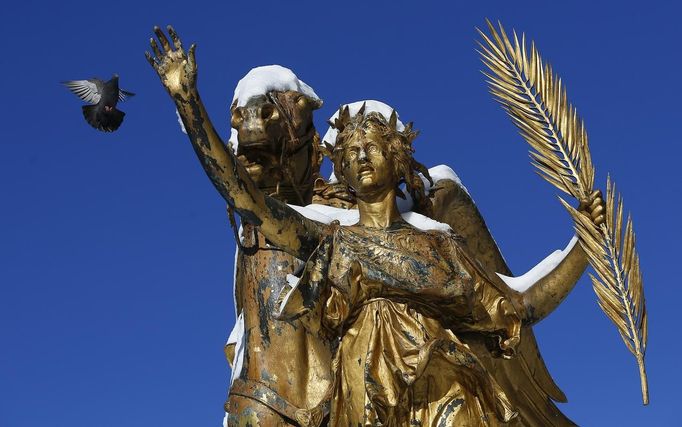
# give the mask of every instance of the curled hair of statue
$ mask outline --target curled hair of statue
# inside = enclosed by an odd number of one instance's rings
[[[412,143],[419,133],[414,130],[411,122],[406,125],[402,131],[397,130],[397,114],[394,109],[387,121],[385,116],[377,112],[365,112],[367,105],[363,104],[356,114],[351,116],[348,106],[340,107],[338,117],[333,121],[329,121],[330,125],[339,132],[334,146],[325,143],[324,152],[333,162],[335,175],[344,185],[341,164],[345,144],[356,131],[371,128],[379,132],[386,142],[388,150],[393,157],[395,175],[398,179],[396,193],[398,197],[406,198],[400,187],[403,183],[413,200],[413,210],[424,215],[430,216],[432,212],[431,200],[426,196],[424,183],[419,174],[426,178],[432,186],[433,182],[426,167],[414,159]]]

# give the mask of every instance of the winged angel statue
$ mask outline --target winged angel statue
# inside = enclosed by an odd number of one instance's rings
[[[170,41],[158,27],[147,57],[176,106],[182,124],[207,175],[226,202],[234,228],[233,210],[241,216],[235,282],[238,322],[225,351],[234,371],[225,421],[226,425],[313,426],[573,425],[554,405],[566,398],[553,381],[539,353],[532,326],[553,311],[570,292],[591,259],[575,238],[566,249],[543,260],[543,274],[514,279],[470,196],[453,171],[444,166],[428,169],[414,159],[412,144],[417,135],[411,124],[403,125],[394,109],[375,100],[346,104],[330,120],[331,127],[321,140],[312,123],[312,113],[323,104],[312,89],[288,70],[277,66],[255,68],[238,84],[231,110],[233,134],[225,145],[211,123],[198,92],[194,44],[186,53],[176,32],[169,26]],[[608,223],[600,191],[580,192],[580,206],[571,213],[587,228],[596,230]],[[333,161],[334,177],[326,181],[318,175],[323,153]]]

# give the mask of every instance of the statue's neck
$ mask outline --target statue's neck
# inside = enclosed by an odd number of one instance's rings
[[[358,197],[357,204],[359,212],[359,225],[374,228],[387,228],[392,224],[401,218],[396,202],[395,189],[391,189],[379,194],[368,197]]]

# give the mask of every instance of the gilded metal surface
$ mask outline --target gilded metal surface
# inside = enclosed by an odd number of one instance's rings
[[[316,313],[316,304],[323,305],[322,315],[309,315],[305,325],[314,330],[318,321],[326,333],[343,337],[335,358],[335,382],[330,423],[335,426],[358,425],[484,425],[483,420],[490,418],[487,425],[497,425],[516,416],[508,397],[470,349],[458,339],[458,333],[471,332],[487,337],[490,351],[500,356],[512,356],[519,337],[521,319],[514,309],[503,285],[485,272],[467,255],[453,234],[440,232],[421,232],[399,219],[387,227],[350,226],[338,228],[327,237],[310,259],[296,292],[307,293],[306,288],[320,287],[319,294],[324,297],[307,307],[305,295],[287,300],[284,312]],[[290,307],[298,301],[305,307]]]
[[[276,298],[287,283],[286,275],[294,273],[301,262],[285,252],[268,248],[264,236],[260,233],[252,233],[254,226],[246,224],[244,228],[244,246],[261,248],[253,254],[246,254],[242,250],[238,256],[236,281],[238,309],[244,315],[244,357],[242,370],[238,378],[260,382],[299,408],[314,408],[324,404],[323,399],[331,381],[331,344],[300,325],[298,319],[282,320],[275,318],[273,309]],[[234,390],[230,389],[229,401],[234,399]]]
[[[223,144],[212,125],[197,91],[194,45],[186,55],[175,32],[169,27],[173,47],[158,27],[155,31],[160,43],[152,42],[154,55],[146,55],[176,105],[199,160],[217,190],[246,223],[244,247],[264,248],[267,242],[284,250],[276,255],[260,250],[239,259],[238,283],[258,284],[237,292],[245,314],[251,318],[246,329],[250,345],[243,373],[227,406],[230,425],[320,425],[326,396],[331,393],[331,409],[327,423],[332,426],[571,425],[551,400],[566,400],[543,365],[530,324],[550,313],[574,285],[585,264],[584,255],[577,249],[563,266],[522,295],[512,290],[493,272],[510,273],[469,196],[448,183],[439,183],[427,198],[416,172],[425,169],[412,158],[412,141],[416,135],[409,125],[402,133],[395,130],[395,120],[372,113],[351,118],[346,110],[335,123],[340,132],[331,156],[344,188],[319,188],[319,198],[356,204],[361,218],[355,226],[326,225],[307,219],[278,199],[287,198],[263,182],[262,163],[245,152],[238,153],[245,165]],[[402,180],[420,210],[450,224],[465,240],[451,232],[418,230],[401,220],[395,201]],[[297,269],[295,258],[307,260],[299,282],[293,287],[281,278]],[[591,221],[599,217],[601,202],[597,194],[583,207]],[[260,123],[248,130],[255,140],[273,140]],[[338,344],[332,361],[330,349]],[[298,355],[297,364],[287,358]]]
[[[289,254],[270,246],[256,226],[244,222],[243,236],[236,266],[236,283],[237,309],[244,317],[244,362],[238,380],[258,382],[302,410],[324,406],[323,398],[330,382],[331,344],[301,327],[296,320],[285,321],[274,318],[273,301],[287,282],[286,276],[295,272],[301,262]],[[282,201],[298,204],[308,204],[311,199],[312,182],[318,175],[320,158],[317,154],[318,138],[312,123],[312,111],[321,104],[295,91],[273,92],[249,99],[245,106],[232,108],[232,124],[239,132],[238,157],[259,189]],[[239,412],[229,412],[228,423],[237,422],[246,405],[244,401]],[[271,415],[266,411],[266,418],[260,420],[261,424],[271,423]],[[256,409],[262,401],[253,398],[252,406]],[[229,400],[235,400],[235,390],[231,388]],[[228,355],[234,351],[231,344],[225,349]],[[286,418],[282,411],[274,411]]]
[[[331,344],[299,325],[299,321],[276,319],[272,308],[276,297],[287,282],[286,276],[295,272],[301,262],[289,254],[270,246],[256,226],[244,222],[242,249],[238,253],[236,281],[237,309],[243,315],[245,332],[243,368],[230,392],[228,409],[236,399],[240,403],[238,411],[228,411],[228,425],[240,424],[245,413],[250,421],[255,416],[261,425],[280,423],[308,420],[306,425],[317,425],[322,419],[326,393],[330,385]],[[293,91],[272,91],[268,95],[251,98],[244,107],[232,107],[232,125],[239,131],[238,157],[259,189],[282,201],[298,204],[310,203],[313,180],[318,176],[320,158],[317,154],[318,138],[312,123],[312,110],[319,107],[320,103]],[[274,395],[279,398],[265,401],[257,396],[237,392],[245,381],[260,388],[260,395]],[[299,418],[283,409],[293,407]],[[267,404],[273,401],[289,402],[286,405]],[[276,413],[259,408],[263,403]],[[225,353],[230,353],[233,346],[228,346]]]
[[[295,91],[272,91],[265,95],[256,96],[248,100],[245,106],[238,107],[234,104],[231,109],[231,124],[238,132],[238,141],[237,156],[259,188],[272,196],[288,202],[303,205],[310,203],[313,183],[318,176],[321,156],[318,150],[319,138],[313,124],[313,110],[321,107],[321,102]]]
[[[185,54],[174,31],[168,29],[175,48],[171,49],[169,42],[160,30],[155,29],[160,43],[154,43],[156,57],[151,61],[174,100],[194,147],[203,157],[203,163],[213,183],[242,216],[244,230],[243,249],[238,253],[236,285],[237,309],[244,315],[245,345],[243,368],[238,378],[239,383],[246,381],[257,384],[300,410],[300,417],[309,418],[312,426],[320,422],[330,384],[331,345],[299,325],[296,320],[279,320],[274,318],[272,308],[274,299],[286,282],[286,275],[294,272],[300,263],[293,255],[269,246],[278,243],[277,237],[267,242],[259,230],[260,221],[249,206],[259,206],[258,210],[266,209],[266,204],[274,207],[273,216],[285,205],[279,201],[301,204],[310,203],[313,182],[319,172],[318,137],[312,123],[312,111],[320,106],[319,102],[292,91],[276,92],[249,100],[244,107],[232,107],[232,124],[239,132],[238,162],[230,151],[226,150],[210,122],[196,88],[196,68],[192,48]],[[256,397],[231,392],[227,405],[229,425],[302,425],[300,420],[293,419],[277,405],[267,405]],[[251,199],[248,189],[257,188],[273,197],[261,196],[260,200],[247,203],[231,203],[230,197]],[[231,362],[235,349],[228,345],[226,355]],[[278,224],[280,230],[288,229],[289,220]],[[233,173],[238,165],[241,176]],[[235,190],[229,195],[228,188]]]
[[[583,273],[586,263],[582,250],[576,245],[557,269],[551,272],[540,281],[519,296],[524,307],[524,323],[517,348],[516,356],[510,359],[503,359],[493,356],[487,347],[485,338],[479,334],[465,333],[460,335],[460,339],[468,345],[488,371],[492,373],[499,386],[507,393],[518,415],[509,425],[528,426],[569,426],[574,424],[558,410],[554,402],[566,402],[566,397],[554,382],[542,358],[531,326],[535,320],[533,304],[530,295],[543,295],[542,290],[552,286],[560,289],[559,294],[568,293],[574,286],[578,277]],[[463,237],[463,243],[474,257],[489,270],[508,275],[512,275],[501,254],[483,219],[468,193],[451,181],[438,181],[430,193],[433,205],[433,217],[450,225],[455,232]],[[555,305],[549,304],[544,307],[548,309]],[[555,293],[549,288],[548,293]]]
[[[565,87],[550,65],[542,60],[534,44],[527,50],[524,36],[519,39],[514,31],[511,41],[500,23],[499,31],[488,20],[489,36],[479,30],[483,40],[480,44],[482,61],[490,68],[490,74],[486,74],[492,95],[499,101],[520,130],[523,137],[532,147],[531,156],[540,176],[565,193],[580,201],[581,206],[589,205],[602,195],[594,190],[594,171],[585,125],[568,99]],[[608,210],[598,205],[589,218],[579,212],[564,200],[559,199],[572,216],[581,243],[596,273],[592,278],[593,286],[602,310],[616,326],[625,344],[636,359],[639,369],[643,404],[649,404],[648,387],[644,361],[647,339],[647,314],[638,254],[635,249],[635,237],[630,217],[623,231],[623,203],[609,177],[607,185]]]
[[[228,414],[228,425],[236,424],[241,425],[245,421],[251,425],[288,425],[293,422],[303,427],[310,427],[320,425],[328,409],[326,405],[314,407],[312,410],[300,408],[283,398],[281,393],[276,392],[260,382],[247,379],[236,379],[233,383],[231,389],[231,397],[225,405],[225,409]],[[257,401],[268,409],[255,405],[249,401]],[[253,415],[255,411],[261,411],[256,416],[256,424],[253,423]],[[245,419],[244,414],[249,414]]]

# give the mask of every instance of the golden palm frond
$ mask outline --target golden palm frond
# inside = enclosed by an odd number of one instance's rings
[[[637,361],[639,367],[643,401],[648,404],[648,387],[644,362],[647,340],[647,316],[639,258],[635,248],[635,235],[631,218],[629,214],[623,231],[623,214],[624,210],[622,197],[616,195],[615,185],[607,178],[606,194],[607,206],[606,222],[598,228],[591,219],[560,199],[562,203],[574,219],[575,228],[596,275],[589,274],[601,308],[616,326],[624,342]]]
[[[576,110],[568,101],[565,87],[558,76],[554,74],[550,65],[543,62],[533,42],[528,53],[524,34],[519,42],[516,32],[512,32],[513,44],[500,23],[499,31],[487,20],[490,36],[478,30],[483,40],[479,42],[481,59],[491,72],[486,74],[491,93],[507,112],[533,150],[530,155],[539,175],[562,191],[581,201],[588,200],[593,192],[595,171],[591,159],[585,127]],[[644,360],[647,337],[647,320],[639,258],[635,249],[635,236],[630,216],[623,231],[623,204],[620,196],[616,202],[615,187],[608,179],[607,184],[606,222],[598,226],[586,215],[575,209],[561,197],[560,200],[574,219],[575,228],[596,275],[590,275],[600,307],[616,326],[627,347],[635,357],[638,363],[644,404],[648,404],[648,388]]]
[[[513,35],[513,46],[500,24],[500,32],[488,21],[492,39],[479,30],[484,42],[479,42],[482,60],[493,74],[485,73],[493,95],[507,112],[524,137],[535,151],[530,153],[535,166],[542,177],[566,193],[580,200],[585,199],[590,195],[594,182],[594,171],[588,146],[587,134],[583,122],[578,116],[576,110],[568,101],[565,88],[559,78],[554,74],[550,65],[543,63],[535,45],[531,43],[529,56],[526,49],[525,36],[519,41],[515,31]]]

